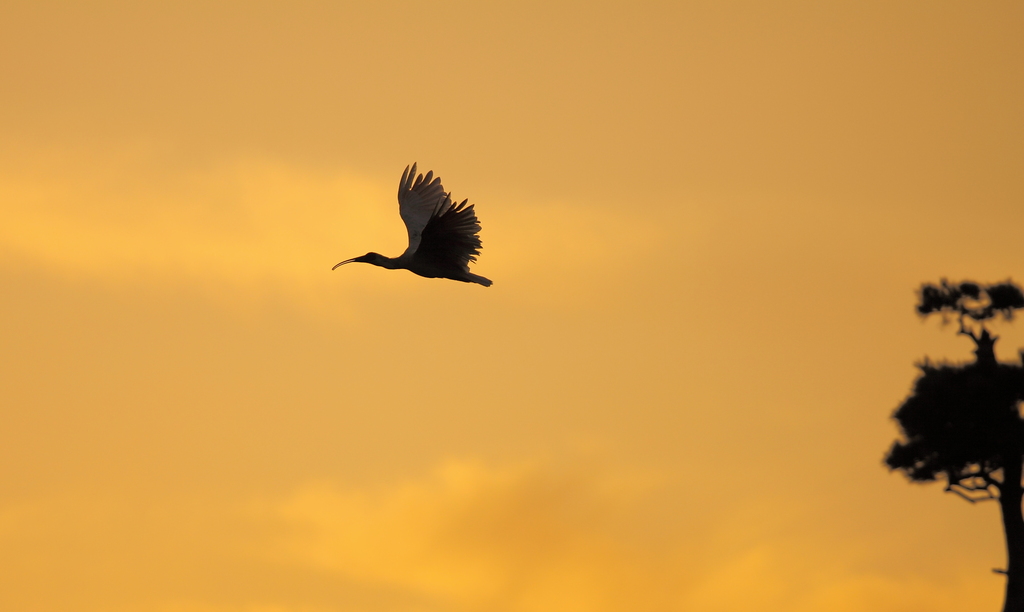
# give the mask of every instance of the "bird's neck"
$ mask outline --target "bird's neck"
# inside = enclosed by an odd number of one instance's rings
[[[378,256],[372,263],[375,265],[388,269],[397,269],[403,267],[400,262],[398,258],[391,258],[383,256]]]

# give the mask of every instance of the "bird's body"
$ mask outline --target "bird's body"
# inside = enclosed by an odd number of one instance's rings
[[[403,172],[398,192],[399,210],[409,235],[409,245],[404,253],[393,259],[373,252],[341,262],[332,269],[350,262],[368,263],[389,269],[405,269],[426,278],[444,278],[490,286],[493,281],[469,272],[468,266],[480,252],[481,242],[478,233],[481,228],[472,204],[467,206],[468,199],[456,204],[442,186],[439,177],[434,177],[432,172],[416,176],[416,163]]]

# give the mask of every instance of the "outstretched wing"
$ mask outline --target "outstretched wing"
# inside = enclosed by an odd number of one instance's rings
[[[434,177],[432,170],[425,175],[416,175],[417,166],[414,162],[411,168],[407,166],[401,179],[398,194],[400,214],[407,228],[409,240],[409,244],[403,256],[416,252],[420,245],[423,230],[428,224],[432,216],[445,196],[444,190],[439,177]]]
[[[436,270],[459,270],[468,273],[468,264],[479,255],[482,244],[478,234],[481,229],[472,204],[467,206],[468,199],[454,205],[449,194],[445,194],[444,199],[436,209],[423,230],[419,246],[412,257],[419,263]]]

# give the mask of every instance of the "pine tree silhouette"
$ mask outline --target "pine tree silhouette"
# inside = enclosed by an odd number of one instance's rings
[[[1024,612],[1024,518],[1022,514],[1022,466],[1024,462],[1024,425],[1019,406],[1024,397],[1024,351],[1020,351],[1022,364],[1001,363],[996,360],[994,347],[998,337],[991,334],[985,324],[997,316],[1012,320],[1014,311],[1024,308],[1024,293],[1011,280],[989,286],[969,281],[953,284],[943,279],[939,285],[925,284],[920,288],[917,312],[922,317],[939,314],[947,321],[956,316],[960,334],[970,337],[975,344],[975,361],[963,364],[932,363],[927,359],[918,366],[921,371],[911,394],[892,414],[902,430],[903,439],[895,441],[884,459],[890,470],[902,470],[911,481],[946,480],[946,489],[971,502],[994,500],[1000,504],[1009,561],[1005,570],[993,570],[1008,576],[1003,612]]]

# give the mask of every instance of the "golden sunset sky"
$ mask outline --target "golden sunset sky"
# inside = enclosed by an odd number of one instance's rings
[[[880,463],[897,432],[890,413],[908,393],[920,358],[970,359],[971,341],[914,314],[915,289],[924,281],[1024,279],[1024,6],[1017,2],[142,2],[104,3],[4,0],[0,10],[0,609],[15,612],[947,612],[999,609],[1005,553],[996,505],[969,505],[935,485],[911,485]],[[330,266],[371,250],[395,257],[407,241],[394,196],[402,170],[412,161],[439,174],[454,197],[476,203],[485,247],[473,271],[495,281],[490,289],[361,265]],[[1024,322],[995,325],[1005,361],[1024,345]]]

